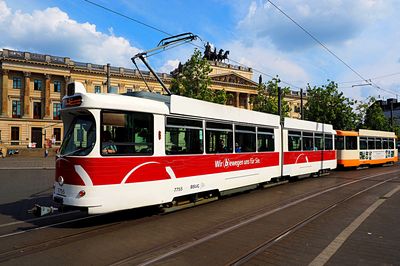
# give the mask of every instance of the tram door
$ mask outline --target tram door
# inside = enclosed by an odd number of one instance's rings
[[[32,127],[31,132],[31,142],[37,143],[36,144],[36,148],[42,148],[42,128],[38,127]]]

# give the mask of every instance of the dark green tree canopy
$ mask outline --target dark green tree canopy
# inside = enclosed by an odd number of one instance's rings
[[[358,123],[359,117],[354,111],[353,107],[356,102],[344,96],[343,93],[338,91],[337,83],[331,81],[326,85],[321,86],[315,87],[317,86],[311,87],[309,84],[307,89],[308,97],[304,112],[306,120],[332,124],[335,129],[351,130],[355,129]]]
[[[392,130],[391,129],[389,118],[385,117],[384,113],[382,109],[376,101],[375,97],[370,97],[367,103],[363,103],[359,104],[358,108],[360,117],[360,123],[359,127],[365,129],[388,131]]]
[[[202,53],[197,49],[195,49],[193,54],[189,60],[182,66],[178,74],[172,79],[170,88],[173,94],[180,95],[201,100],[218,103],[226,104],[227,100],[227,93],[223,90],[214,90],[210,89],[211,81],[209,75],[212,70],[210,65],[207,60],[208,59],[203,58]]]
[[[253,110],[268,113],[274,114],[278,114],[278,90],[280,79],[276,77],[266,83],[262,83],[258,85],[257,91],[257,95],[253,98],[252,98],[251,102],[253,105]],[[289,87],[281,88],[282,102],[281,100],[282,112],[282,116],[288,116],[290,109],[288,102],[284,100],[284,96],[288,94],[290,91]]]

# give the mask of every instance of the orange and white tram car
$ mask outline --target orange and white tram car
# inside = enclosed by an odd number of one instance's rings
[[[175,95],[167,96],[143,92],[130,93],[126,95],[87,93],[82,83],[75,82],[68,85],[67,94],[63,99],[62,118],[65,130],[65,135],[56,164],[56,172],[53,199],[62,205],[76,207],[87,210],[89,214],[102,213],[153,205],[172,206],[176,203],[227,194],[274,180],[281,177],[316,173],[336,167],[336,155],[333,144],[334,132],[331,125],[321,124],[313,122],[285,119],[283,132],[279,116],[211,103]]]
[[[347,131],[337,130],[336,143],[338,161],[338,165],[345,167],[357,167],[361,166],[385,164],[390,163],[394,163],[398,161],[398,152],[395,144],[396,140],[396,136],[394,132],[390,132],[371,130],[360,129],[359,131]]]

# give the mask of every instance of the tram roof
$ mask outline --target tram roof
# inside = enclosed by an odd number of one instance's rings
[[[74,95],[81,95],[82,99],[82,107],[90,108],[135,111],[162,114],[172,114],[190,116],[201,118],[207,118],[211,119],[262,125],[267,125],[275,127],[279,127],[279,116],[271,114],[263,113],[204,101],[176,95],[169,96],[146,92],[134,92],[121,95],[119,94],[102,94],[80,92]]]
[[[336,130],[337,134],[337,135],[342,136],[358,136],[359,134],[358,132],[354,131],[337,130]]]
[[[359,136],[363,136],[380,137],[385,137],[396,138],[396,136],[394,132],[380,131],[375,130],[359,129]]]
[[[309,121],[296,119],[289,118],[285,118],[284,121],[284,128],[288,129],[297,130],[301,130],[317,132],[327,132],[332,134],[336,134],[336,132],[331,124],[327,124]]]

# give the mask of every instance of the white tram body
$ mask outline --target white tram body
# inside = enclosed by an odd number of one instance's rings
[[[282,131],[283,149],[283,176],[296,176],[314,173],[319,173],[333,169],[337,167],[336,154],[334,143],[334,138],[337,132],[333,130],[333,125],[314,122],[288,118],[284,118],[284,127]]]
[[[89,214],[102,213],[153,205],[170,206],[179,199],[191,199],[231,193],[284,177],[316,173],[336,167],[336,155],[333,145],[333,131],[331,125],[285,118],[284,128],[282,132],[279,116],[211,103],[175,95],[167,96],[142,92],[126,95],[86,93],[85,89],[81,83],[75,82],[68,85],[67,95],[63,99],[62,117],[65,130],[65,135],[56,164],[55,187],[52,199],[64,205],[86,209]],[[320,150],[309,150],[303,143],[316,145]],[[323,147],[323,137],[327,145]]]
[[[217,191],[221,192],[268,181],[280,176],[280,125],[278,116],[225,106],[174,95],[170,96],[152,95],[133,96],[87,93],[81,90],[63,98],[62,118],[66,129],[60,157],[56,160],[56,170],[54,200],[68,206],[87,208],[90,214],[101,213],[172,202],[177,197],[209,191]],[[113,144],[119,152],[106,154],[102,146],[105,135],[104,130],[110,130],[113,136]],[[216,150],[220,140],[224,140],[226,144],[225,150]],[[233,150],[236,142],[242,142],[241,150]],[[261,149],[261,145],[270,144],[270,149]]]

